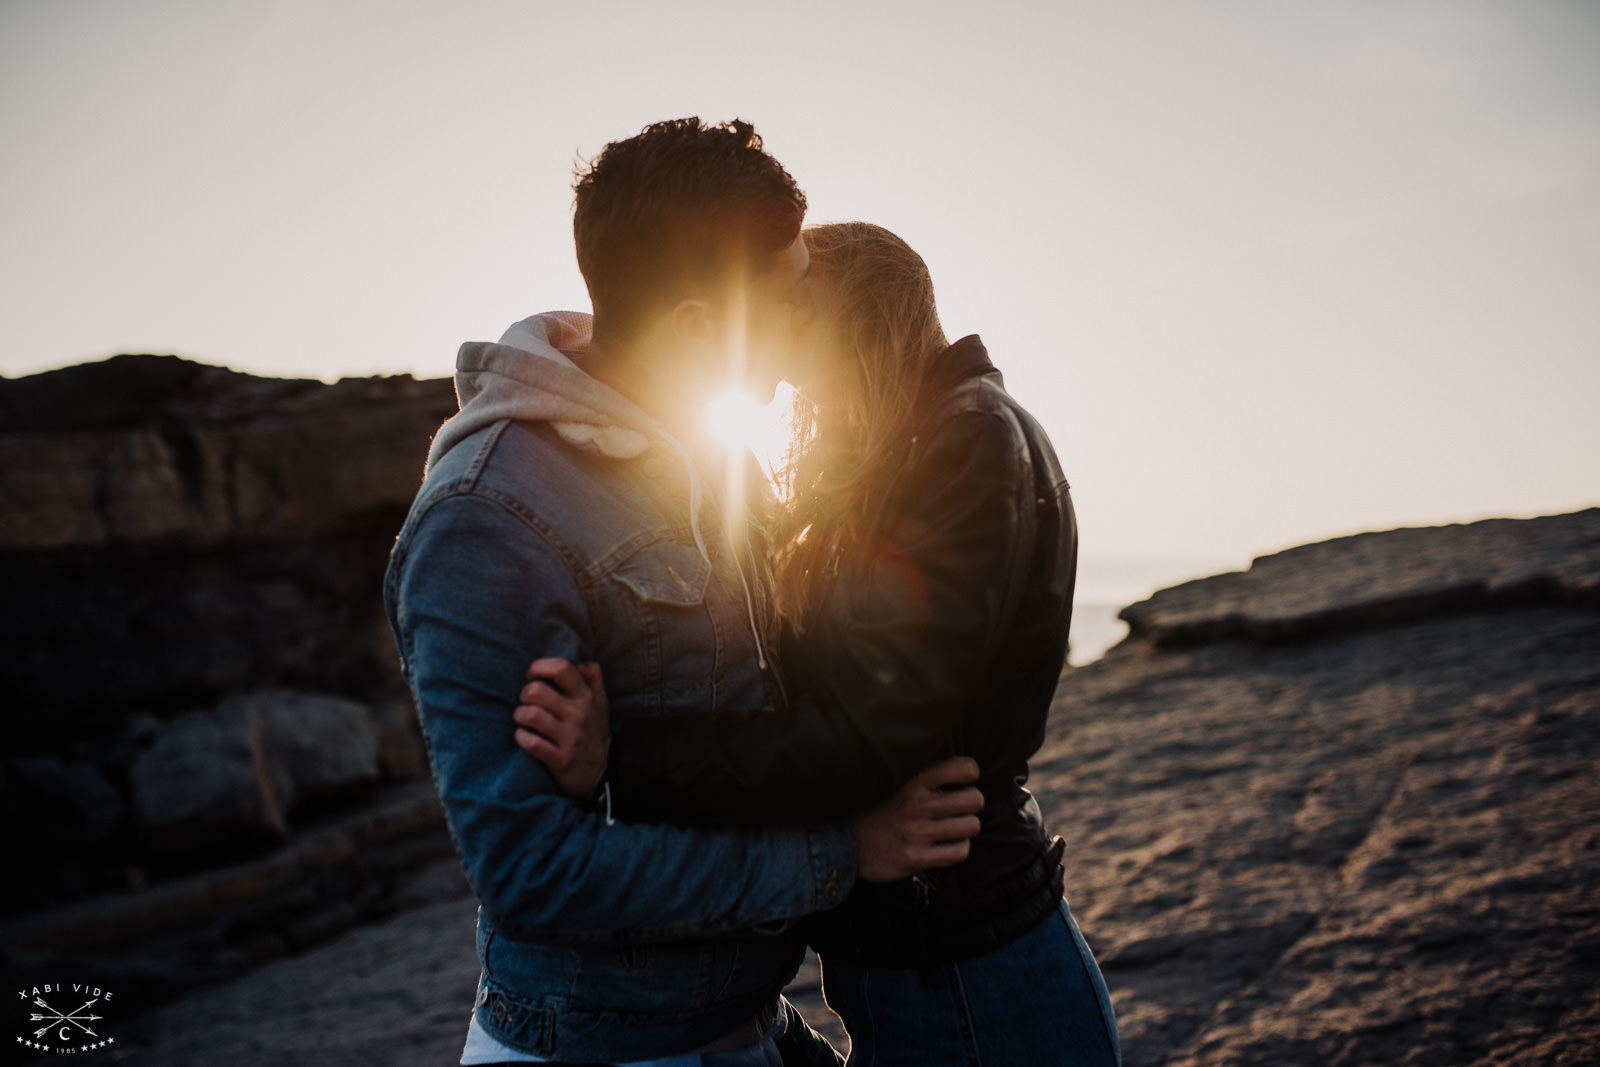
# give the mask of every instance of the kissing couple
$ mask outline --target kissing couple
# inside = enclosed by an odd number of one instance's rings
[[[575,245],[594,313],[550,312],[515,323],[498,342],[462,345],[455,378],[462,409],[434,437],[423,484],[393,550],[384,596],[445,814],[477,899],[481,976],[460,1063],[708,1067],[835,1065],[845,1062],[781,995],[811,944],[821,958],[826,999],[851,1036],[850,1065],[1115,1065],[1121,1056],[1105,983],[1063,896],[1062,850],[1025,785],[1066,653],[1078,542],[1068,485],[1043,429],[1006,391],[978,336],[947,341],[924,261],[894,233],[865,222],[804,226],[806,197],[745,121],[708,125],[694,118],[658,123],[605,147],[576,180]],[[791,446],[775,492],[748,453],[719,447],[704,420],[707,400],[734,385],[766,401],[783,379],[797,390]]]

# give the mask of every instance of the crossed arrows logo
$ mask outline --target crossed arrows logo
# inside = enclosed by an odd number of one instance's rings
[[[34,1032],[33,1036],[38,1039],[56,1026],[69,1023],[93,1037],[100,1036],[84,1023],[102,1019],[101,1015],[85,1014],[100,998],[96,997],[69,1014],[63,1014],[51,1006],[41,997],[35,997],[33,1003],[52,1014],[31,1013],[31,1021],[47,1020],[45,1025]]]

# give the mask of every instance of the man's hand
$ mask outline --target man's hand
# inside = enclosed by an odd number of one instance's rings
[[[924,769],[887,800],[857,817],[858,843],[858,879],[870,882],[888,882],[903,879],[926,869],[954,865],[967,859],[971,838],[980,831],[978,813],[983,807],[982,793],[970,784],[979,778],[979,764],[967,757],[948,759]]]
[[[514,718],[518,726],[514,734],[518,745],[543,763],[560,789],[568,795],[584,801],[593,799],[606,772],[610,741],[609,708],[598,663],[575,665],[564,659],[539,659],[529,667]]]

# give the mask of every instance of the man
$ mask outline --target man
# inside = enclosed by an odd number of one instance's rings
[[[981,801],[975,790],[939,791],[975,776],[975,766],[940,765],[872,812],[854,819],[727,831],[615,823],[601,805],[579,805],[515,745],[511,717],[529,660],[545,657],[600,664],[619,737],[631,719],[780,704],[782,688],[767,659],[767,581],[760,545],[725,517],[698,442],[705,401],[732,370],[769,395],[777,380],[768,353],[781,347],[809,259],[799,234],[806,199],[745,122],[712,127],[689,119],[652,125],[636,137],[609,145],[578,180],[574,234],[595,317],[558,313],[524,320],[496,344],[463,345],[456,380],[463,407],[433,441],[427,476],[395,547],[384,591],[390,619],[419,710],[446,816],[480,905],[477,944],[483,971],[463,1063],[552,1062],[751,1065],[817,1054],[808,1029],[785,1013],[778,995],[805,951],[793,923],[842,900],[858,877],[888,880],[962,858]]]

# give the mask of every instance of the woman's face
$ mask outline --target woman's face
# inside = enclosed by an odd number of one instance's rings
[[[841,389],[848,387],[851,379],[840,297],[830,272],[814,263],[794,309],[794,336],[790,364],[784,375],[785,379],[813,403],[826,404],[838,396]]]

